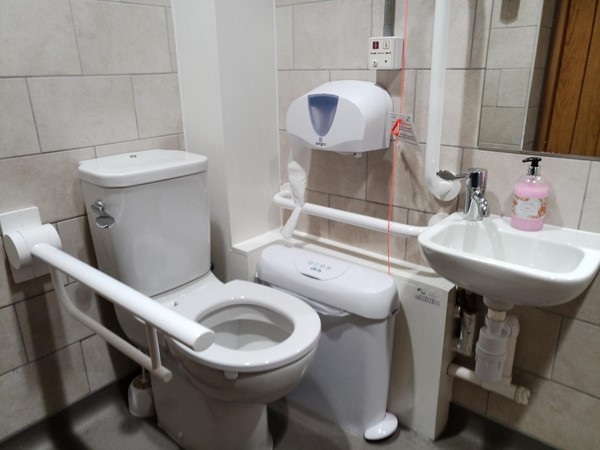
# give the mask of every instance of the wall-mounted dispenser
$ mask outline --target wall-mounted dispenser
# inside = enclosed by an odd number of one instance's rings
[[[388,148],[390,140],[392,103],[389,93],[372,82],[353,80],[340,80],[323,84],[293,101],[287,112],[286,126],[292,148],[288,165],[289,189],[295,205],[294,211],[282,230],[282,236],[286,239],[290,238],[297,224],[301,209],[304,204],[304,192],[306,188],[310,166],[312,148],[351,154],[359,154],[366,151]]]
[[[293,147],[313,148],[346,153],[357,153],[389,147],[390,137],[390,120],[389,116],[392,111],[392,101],[388,91],[371,82],[354,80],[341,80],[325,83],[294,100],[288,109],[286,123],[287,131]]]

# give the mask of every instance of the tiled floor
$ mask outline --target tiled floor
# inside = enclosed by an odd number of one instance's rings
[[[535,441],[506,429],[453,405],[450,414],[451,419],[442,436],[434,443],[406,429],[400,429],[389,439],[376,443],[367,443],[361,438],[347,434],[338,428],[288,404],[282,400],[269,409],[269,421],[274,441],[274,450],[322,450],[433,449],[515,449],[540,450],[549,448]],[[125,384],[114,384],[53,417],[0,444],[1,450],[138,450],[175,450],[179,447],[156,426],[152,420],[141,420],[130,416],[127,409]]]

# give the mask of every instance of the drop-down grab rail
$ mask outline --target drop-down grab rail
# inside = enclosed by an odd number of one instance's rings
[[[207,328],[162,306],[147,296],[58,249],[46,243],[38,243],[31,248],[31,254],[50,265],[52,279],[57,296],[64,308],[76,319],[88,327],[117,349],[165,382],[171,381],[172,373],[161,364],[157,329],[196,351],[206,350],[214,341],[214,332]],[[69,275],[113,303],[122,307],[145,323],[148,343],[149,356],[77,308],[69,296],[64,284],[63,274]]]

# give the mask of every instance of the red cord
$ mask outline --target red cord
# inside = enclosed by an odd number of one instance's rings
[[[391,274],[391,224],[392,220],[395,180],[395,176],[398,148],[398,134],[401,121],[399,118],[393,128],[392,132],[396,137],[393,148],[393,160],[391,178],[391,182],[389,202],[387,233],[387,258],[388,274]],[[401,74],[401,80],[399,106],[399,113],[402,114],[405,75],[405,64],[407,41],[408,11],[409,0],[405,0],[405,15],[404,20],[403,43],[402,65]]]

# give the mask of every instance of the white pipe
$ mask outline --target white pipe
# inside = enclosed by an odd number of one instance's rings
[[[44,243],[33,245],[31,252],[36,257],[62,272],[81,282],[112,302],[117,304],[135,316],[198,352],[204,350],[214,342],[214,332],[203,326],[166,308],[155,301],[126,285],[56,248]],[[55,284],[55,288],[60,287]]]
[[[523,386],[512,384],[511,377],[503,377],[502,380],[494,383],[490,383],[484,382],[477,376],[473,370],[467,368],[454,363],[451,363],[448,368],[447,374],[454,377],[459,378],[473,384],[480,386],[484,389],[491,391],[497,394],[501,395],[514,401],[518,404],[527,405],[531,394],[530,393],[529,389]]]
[[[427,186],[430,192],[441,200],[450,200],[456,197],[460,191],[460,181],[444,181],[436,175],[440,168],[440,152],[444,101],[445,79],[448,34],[450,19],[450,2],[446,0],[437,0],[435,6],[430,84],[427,135],[425,162],[425,177]]]
[[[355,213],[309,203],[304,203],[301,212],[311,215],[379,232],[387,233],[388,227],[388,221]],[[391,222],[390,227],[390,234],[403,237],[417,237],[421,232],[425,231],[428,227],[418,226],[413,226],[395,222]],[[282,208],[293,210],[296,206],[294,202],[291,198],[291,193],[285,190],[274,195],[273,202],[278,206]]]

